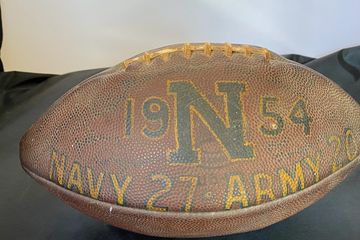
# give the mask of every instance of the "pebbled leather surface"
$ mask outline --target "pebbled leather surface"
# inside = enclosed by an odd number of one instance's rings
[[[3,114],[0,120],[0,152],[1,160],[0,177],[3,196],[0,200],[0,237],[6,239],[12,238],[17,239],[158,239],[129,232],[103,224],[80,213],[68,207],[26,176],[19,165],[18,158],[18,143],[21,135],[55,99],[61,95],[72,86],[98,71],[85,71],[48,79],[55,85],[46,87],[35,96],[14,108],[6,108],[6,119]],[[359,168],[354,174],[323,199],[301,212],[285,220],[264,229],[252,232],[217,238],[216,239],[339,239],[358,239],[360,233],[356,223],[360,221],[359,203],[360,193],[356,190],[360,189]],[[344,71],[333,60],[333,67],[328,68],[329,62],[325,57],[317,61],[317,69],[326,75]],[[344,89],[353,89],[353,98],[357,98],[355,80],[352,86],[350,82]],[[334,81],[340,82],[347,76],[343,74],[335,74]],[[20,231],[13,231],[15,226]],[[328,64],[323,67],[322,62]]]
[[[151,235],[166,237],[201,237],[226,235],[245,231],[245,232],[268,226],[294,214],[300,209],[307,207],[326,194],[347,177],[347,176],[355,167],[359,165],[360,157],[352,162],[321,182],[310,187],[300,192],[269,203],[243,209],[228,211],[191,214],[187,213],[183,214],[172,212],[152,212],[145,210],[124,207],[92,199],[72,192],[38,176],[25,168],[25,170],[40,183],[44,185],[59,198],[71,206],[91,216],[101,219],[109,224],[140,233]]]
[[[350,164],[357,165],[358,147],[360,136],[360,109],[358,103],[324,76],[270,52],[269,58],[256,48],[244,47],[244,53],[234,53],[229,56],[222,50],[206,51],[206,45],[191,45],[203,47],[200,51],[172,53],[164,60],[159,57],[148,62],[145,55],[144,62],[134,61],[125,69],[117,66],[86,81],[60,99],[35,123],[22,140],[20,152],[23,166],[33,173],[68,189],[61,198],[90,215],[126,229],[159,236],[208,236],[247,231],[264,227],[296,213],[328,192],[330,188],[321,185],[327,181],[332,183],[332,187],[340,181],[333,172]],[[147,218],[143,213],[135,214],[128,218],[120,213],[109,214],[107,209],[94,207],[86,208],[85,203],[69,191],[129,209],[144,209],[158,218]],[[201,220],[207,212],[220,213],[224,215],[217,225]],[[315,193],[302,198],[302,190],[319,185]],[[160,212],[176,213],[163,222]],[[270,207],[272,201],[277,202],[281,209]],[[192,214],[198,214],[198,221],[190,221]],[[130,220],[138,216],[140,227]],[[130,127],[126,121],[131,106]],[[151,109],[150,101],[157,104],[157,108]],[[184,151],[198,152],[193,157]],[[258,212],[252,206],[260,206],[263,210]],[[161,224],[162,228],[155,229],[155,224]],[[172,49],[180,46],[171,46],[164,49]],[[187,142],[192,141],[186,151]],[[247,210],[254,213],[244,215]],[[179,219],[185,219],[180,225]],[[293,207],[285,210],[284,206]]]

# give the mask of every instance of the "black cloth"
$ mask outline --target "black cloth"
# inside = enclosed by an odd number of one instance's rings
[[[90,76],[102,70],[98,69],[71,73],[58,76],[43,74],[12,72],[0,73],[0,235],[0,239],[24,239],[28,240],[57,239],[157,239],[113,227],[91,218],[66,205],[33,180],[22,170],[18,156],[19,152],[18,142],[23,134],[54,101],[69,89]],[[274,239],[278,240],[299,239],[323,239],[330,240],[337,239],[360,240],[360,169],[357,169],[351,176],[322,199],[308,208],[289,218],[261,230],[211,239]],[[336,52],[330,55],[317,59],[310,58],[298,55],[287,55],[288,58],[297,61],[326,75],[342,87],[360,103],[360,46]]]
[[[1,12],[1,8],[0,11],[0,49],[1,49],[3,37],[2,21]],[[3,65],[0,57],[0,72],[4,71]]]

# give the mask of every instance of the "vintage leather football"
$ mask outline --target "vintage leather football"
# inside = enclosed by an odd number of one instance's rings
[[[125,61],[84,81],[61,97],[27,132],[20,142],[20,154],[22,165],[25,171],[67,203],[85,213],[112,225],[125,229],[145,234],[159,236],[190,237],[222,235],[259,229],[291,216],[318,200],[343,180],[360,163],[360,107],[350,96],[323,75],[262,48],[244,45],[218,44],[195,44],[173,45],[147,52]]]

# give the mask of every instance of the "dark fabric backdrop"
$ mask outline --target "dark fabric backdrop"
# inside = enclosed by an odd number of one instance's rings
[[[2,23],[1,12],[1,8],[0,11],[0,49],[1,49],[3,37]],[[0,57],[0,71],[1,71],[5,70],[3,69],[3,65]]]

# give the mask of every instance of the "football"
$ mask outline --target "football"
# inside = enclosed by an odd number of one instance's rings
[[[145,52],[91,77],[69,91],[54,103],[26,133],[20,143],[20,156],[22,166],[27,173],[68,204],[86,214],[120,228],[148,235],[168,237],[191,237],[223,235],[260,229],[284,219],[304,209],[322,197],[342,181],[360,163],[360,106],[348,94],[326,77],[300,64],[291,61],[266,49],[249,45],[196,43],[173,45]]]

